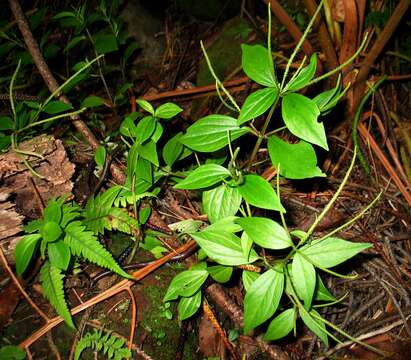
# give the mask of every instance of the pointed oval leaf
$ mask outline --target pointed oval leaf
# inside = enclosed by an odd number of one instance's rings
[[[241,231],[242,229],[240,225],[239,225],[235,222],[237,218],[236,216],[229,216],[222,219],[221,219],[210,225],[205,229],[203,230],[210,231],[219,231],[235,233]]]
[[[95,152],[94,159],[96,163],[99,167],[103,167],[106,159],[106,150],[104,146],[99,146],[96,150]]]
[[[278,86],[274,71],[273,63],[269,61],[269,57],[268,50],[261,45],[253,45],[241,44],[242,54],[242,66],[244,71],[248,77],[257,83],[265,86],[272,87],[278,87]]]
[[[271,249],[283,249],[292,246],[291,240],[285,229],[280,225],[274,221],[270,219],[261,217],[244,217],[236,220],[237,223],[241,225],[241,226],[253,242],[264,248]]]
[[[140,156],[145,159],[157,166],[159,166],[156,144],[153,140],[149,140],[149,141],[143,144],[138,144],[136,148],[137,151]]]
[[[65,244],[61,239],[60,241],[49,243],[47,249],[50,262],[52,265],[62,270],[67,270],[71,257],[71,253],[69,248],[67,244]]]
[[[317,66],[317,55],[315,52],[311,57],[309,65],[302,69],[296,77],[288,83],[285,89],[285,91],[297,91],[305,87],[312,79],[315,74]]]
[[[294,288],[299,298],[303,300],[306,308],[310,309],[316,284],[316,272],[314,266],[309,262],[302,256],[297,252],[294,256],[292,264],[292,280]]]
[[[52,115],[60,113],[68,110],[73,109],[72,105],[59,100],[52,100],[44,107],[43,111],[48,114]]]
[[[308,328],[322,340],[324,344],[328,347],[328,337],[326,331],[326,329],[324,323],[319,321],[319,320],[313,318],[311,314],[313,313],[317,315],[319,315],[313,308],[309,313],[303,306],[299,307],[299,313],[303,321]]]
[[[233,234],[228,232],[202,231],[203,232],[191,233],[190,235],[200,246],[207,255],[209,257],[218,263],[222,265],[234,266],[239,265],[247,264],[255,261],[258,257],[255,251],[251,250],[249,257],[245,257],[242,250],[240,238]]]
[[[279,93],[278,88],[265,88],[256,91],[249,95],[246,99],[241,109],[239,117],[237,122],[239,126],[240,125],[247,121],[257,117],[261,115],[267,111],[273,104],[277,98]]]
[[[217,183],[230,176],[230,172],[225,168],[219,165],[215,164],[208,164],[200,166],[193,171],[183,180],[174,186],[177,189],[185,189],[190,190],[204,188],[208,187]]]
[[[314,294],[314,299],[317,301],[326,301],[333,302],[337,300],[331,292],[327,289],[318,273],[317,272],[316,283],[316,288]]]
[[[8,130],[12,130],[14,127],[14,122],[10,117],[6,116],[1,116],[0,119],[0,131]]]
[[[188,270],[180,273],[174,277],[170,284],[166,293],[163,301],[165,302],[177,299],[179,295],[180,296],[187,297],[191,296],[198,291],[207,278],[208,274],[207,270]]]
[[[167,142],[164,146],[162,152],[163,158],[166,164],[171,167],[178,159],[182,153],[183,151],[183,145],[180,141],[180,140],[182,136],[182,132],[179,132],[169,140]]]
[[[143,118],[138,122],[138,123],[135,130],[136,138],[137,142],[141,144],[143,143],[150,138],[152,134],[153,134],[156,127],[156,121],[153,116],[147,116]]]
[[[154,109],[152,105],[147,101],[143,99],[137,99],[136,102],[140,107],[154,116]]]
[[[45,242],[52,242],[58,239],[62,233],[62,230],[59,224],[53,221],[48,221],[43,224],[43,225],[40,231],[40,233]]]
[[[187,129],[187,132],[180,140],[184,145],[196,151],[205,152],[212,152],[220,149],[224,147],[228,144],[228,139],[227,132],[230,131],[230,139],[232,141],[249,132],[248,128],[242,128],[238,127],[236,119],[225,115],[210,115],[196,121],[196,122]]]
[[[251,205],[261,208],[279,211],[285,213],[285,210],[281,204],[280,200],[272,187],[269,182],[262,177],[258,175],[244,175],[244,181],[238,188],[239,192],[247,202]]]
[[[155,111],[154,116],[157,118],[166,119],[170,119],[178,114],[183,111],[183,109],[177,105],[173,103],[165,103],[158,107]]]
[[[190,317],[196,313],[199,308],[201,304],[201,291],[197,291],[195,294],[189,297],[182,297],[179,302],[178,307],[178,315],[180,321],[184,320]]]
[[[351,242],[335,237],[329,237],[321,241],[315,240],[309,245],[305,245],[299,250],[312,261],[314,265],[326,268],[333,267],[353,257],[360,252],[373,246],[369,243],[359,243]]]
[[[18,276],[22,275],[26,269],[30,261],[37,246],[38,242],[41,237],[41,234],[30,234],[32,235],[27,235],[22,238],[17,244],[15,250],[16,272]]]
[[[245,290],[248,291],[253,282],[260,276],[260,274],[255,272],[244,270],[242,274],[242,278],[243,284]]]
[[[241,235],[241,245],[243,253],[246,258],[248,258],[250,251],[252,247],[253,243],[252,239],[249,237],[245,231],[243,231],[243,233]]]
[[[300,138],[306,141],[318,145],[328,151],[328,146],[323,123],[319,123],[317,120],[320,112],[314,101],[300,94],[290,93],[283,97],[282,104],[282,115],[284,122],[291,133]]]
[[[81,104],[80,107],[83,108],[85,107],[90,108],[98,107],[99,106],[104,105],[104,100],[100,97],[96,96],[92,95],[94,96],[89,96],[84,99]]]
[[[215,188],[204,192],[203,192],[202,196],[203,204],[203,210],[207,215],[211,224],[219,220],[236,214],[241,204],[242,197],[237,187],[232,187],[226,184],[223,184]]]
[[[207,269],[212,278],[216,281],[220,283],[224,283],[228,281],[229,281],[233,271],[233,268],[228,266],[216,265],[218,266],[212,266]]]
[[[279,339],[284,337],[290,333],[295,326],[296,312],[294,308],[292,308],[284,311],[277,316],[271,321],[266,333],[263,338],[266,341],[271,341]]]
[[[323,177],[325,175],[317,165],[317,158],[314,149],[311,144],[304,141],[294,144],[290,144],[275,136],[271,136],[268,140],[268,145],[269,153],[273,166],[280,170],[280,175],[290,179],[301,179],[315,177]]]
[[[248,332],[264,322],[274,314],[278,306],[283,292],[284,282],[284,274],[271,268],[254,281],[246,293],[244,300],[244,333],[247,334]]]

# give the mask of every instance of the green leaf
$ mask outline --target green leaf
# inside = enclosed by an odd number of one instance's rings
[[[283,292],[284,284],[284,274],[278,270],[270,269],[256,279],[249,288],[244,299],[244,333],[247,334],[248,332],[264,322],[274,314],[279,304]]]
[[[300,299],[302,299],[306,308],[310,309],[316,284],[316,272],[313,265],[297,252],[294,256],[292,264],[292,280],[294,288],[298,295]]]
[[[242,274],[242,279],[244,287],[245,290],[248,291],[250,287],[254,282],[260,275],[260,274],[255,272],[244,270]]]
[[[68,110],[73,109],[72,105],[71,104],[67,104],[64,102],[58,100],[55,100],[51,101],[44,107],[43,112],[44,112],[51,115],[61,113]]]
[[[86,36],[82,35],[74,37],[68,42],[68,43],[64,49],[65,52],[67,52],[77,45],[79,43],[86,40]]]
[[[328,146],[323,123],[316,122],[320,113],[320,112],[314,101],[300,94],[290,93],[283,97],[282,104],[282,115],[284,122],[291,133],[300,138],[306,141],[318,145],[328,151]]]
[[[96,96],[92,95],[94,96],[89,96],[83,100],[80,106],[82,108],[92,108],[104,105],[104,100],[100,97]]]
[[[136,125],[135,126],[133,117],[129,116],[127,116],[122,122],[120,128],[120,133],[125,136],[132,137],[133,137],[137,136]]]
[[[264,248],[271,249],[284,249],[293,246],[289,236],[284,228],[280,225],[274,221],[270,219],[261,217],[244,217],[242,218],[238,218],[236,221],[244,230],[254,243]]]
[[[373,246],[369,243],[359,243],[351,242],[335,237],[329,237],[321,241],[315,239],[310,245],[306,245],[301,248],[300,252],[310,259],[315,266],[319,266],[325,268],[333,267],[353,257],[360,252]]]
[[[16,346],[10,345],[5,345],[0,348],[0,359],[7,360],[24,360],[26,357],[26,353],[23,349]]]
[[[315,74],[317,66],[317,56],[315,52],[311,57],[310,62],[310,64],[304,68],[286,85],[285,90],[286,91],[297,91],[303,88],[311,81]]]
[[[311,144],[304,141],[294,144],[289,144],[286,142],[275,136],[271,136],[268,140],[268,145],[269,153],[273,166],[280,170],[280,175],[292,179],[301,179],[315,177],[319,176],[323,177],[325,175],[317,165],[317,158],[314,149]]]
[[[253,242],[252,240],[244,230],[241,235],[241,245],[243,253],[246,258],[248,258],[251,249],[253,244]]]
[[[140,156],[145,159],[157,166],[159,166],[158,156],[157,154],[156,143],[152,140],[149,141],[143,144],[138,144],[137,147],[137,151]]]
[[[60,240],[60,241],[49,243],[47,249],[49,258],[51,265],[56,267],[62,270],[67,270],[71,257],[71,253],[69,248],[67,244]]]
[[[224,283],[228,281],[229,281],[233,271],[232,267],[223,266],[221,265],[216,265],[218,266],[214,266],[208,267],[208,271],[212,278],[216,281],[220,283]]]
[[[242,197],[237,187],[232,187],[226,184],[223,184],[215,188],[204,192],[203,191],[202,198],[203,210],[207,215],[211,224],[219,220],[236,214],[241,204]]]
[[[154,117],[152,116],[147,116],[142,119],[139,122],[136,127],[136,141],[141,144],[150,138],[153,133],[154,133],[156,126],[156,121]]]
[[[303,306],[299,307],[299,313],[303,321],[308,328],[322,340],[324,344],[328,347],[329,345],[328,341],[328,337],[326,333],[326,329],[324,323],[319,321],[319,320],[313,318],[311,314],[313,313],[319,315],[313,308],[309,313]]]
[[[183,111],[183,109],[179,107],[179,106],[173,103],[165,103],[158,107],[155,111],[154,116],[157,118],[166,119],[170,119],[172,118],[178,114]]]
[[[42,267],[40,271],[40,279],[43,291],[44,296],[50,301],[51,305],[55,308],[57,312],[65,321],[68,326],[74,329],[75,327],[69,310],[65,298],[63,288],[63,281],[64,275],[62,274],[60,269],[54,266],[47,260]]]
[[[257,83],[265,86],[272,87],[279,87],[274,72],[273,63],[269,61],[269,57],[268,50],[264,47],[260,45],[251,45],[241,44],[242,54],[242,66],[244,71],[248,77]]]
[[[140,157],[136,160],[134,174],[138,179],[142,179],[152,184],[153,182],[153,172],[151,163],[147,160]]]
[[[57,200],[55,199],[51,199],[44,210],[44,212],[43,217],[45,221],[53,221],[57,223],[59,223],[61,219],[62,211],[61,213],[61,208],[62,204]]]
[[[153,135],[151,136],[151,140],[157,143],[161,137],[163,133],[163,128],[161,124],[157,120],[156,125]]]
[[[317,301],[329,301],[333,302],[337,300],[334,296],[325,286],[321,278],[317,272],[316,279],[316,288],[314,294],[314,299]]]
[[[73,221],[65,229],[66,233],[64,241],[70,248],[72,254],[76,256],[81,256],[85,259],[110,270],[125,278],[131,278],[116,262],[113,258],[110,252],[105,249],[97,239],[93,232],[85,230],[85,226],[82,225],[80,221]]]
[[[296,316],[296,312],[294,308],[291,308],[284,311],[277,316],[271,321],[266,333],[263,338],[266,341],[271,341],[279,339],[284,337],[291,332],[295,325]]]
[[[0,131],[9,130],[15,129],[14,128],[14,123],[12,119],[10,117],[6,116],[1,116],[0,119]]]
[[[16,272],[18,276],[21,276],[26,269],[32,258],[34,252],[37,246],[38,242],[41,237],[41,234],[32,234],[26,235],[16,244],[15,250]]]
[[[197,242],[207,255],[209,257],[218,263],[222,265],[234,266],[238,265],[247,264],[253,262],[257,259],[257,255],[252,249],[249,258],[244,256],[241,246],[241,240],[235,235],[228,232],[203,231],[189,234]]]
[[[147,101],[143,99],[137,99],[136,102],[140,107],[154,116],[154,109],[152,105]]]
[[[62,230],[59,224],[53,221],[48,221],[44,222],[42,227],[40,231],[40,233],[45,242],[51,242],[55,241],[61,236],[62,232]]]
[[[219,220],[210,225],[205,229],[204,230],[209,231],[213,231],[220,232],[218,231],[235,233],[242,230],[241,226],[239,225],[235,222],[237,218],[236,216],[228,216],[224,218]]]
[[[207,278],[208,274],[207,270],[187,270],[180,273],[174,277],[169,286],[163,300],[165,302],[177,299],[178,296],[189,297],[195,294],[200,288]]]
[[[274,103],[278,96],[279,91],[277,87],[274,88],[266,88],[258,90],[249,95],[246,99],[241,109],[239,117],[237,122],[239,126],[240,125],[247,121],[257,117],[261,115],[267,111]]]
[[[106,159],[106,150],[104,146],[99,146],[96,150],[95,152],[94,159],[97,165],[102,168],[104,166]]]
[[[96,52],[99,54],[105,54],[118,50],[118,46],[116,37],[112,34],[98,34],[94,39]]]
[[[340,84],[341,80],[341,76],[339,76],[336,86],[332,89],[327,90],[317,95],[313,100],[315,102],[319,109],[321,113],[326,114],[333,108],[344,95],[346,91],[341,91],[341,87]]]
[[[189,297],[182,297],[179,302],[178,307],[179,320],[181,321],[186,319],[190,317],[196,313],[199,308],[201,304],[201,291],[197,291],[195,294]]]
[[[249,131],[248,128],[242,128],[238,127],[236,119],[225,115],[216,115],[209,115],[196,121],[196,122],[187,129],[187,133],[181,137],[180,141],[186,146],[196,151],[205,152],[212,152],[220,149],[224,147],[228,144],[228,138],[227,134],[229,131],[231,141],[235,140]]]
[[[280,200],[272,187],[269,182],[262,177],[258,175],[246,175],[243,177],[244,181],[238,188],[238,189],[243,198],[251,205],[261,208],[279,211],[284,213],[286,212],[282,205],[281,206]]]
[[[174,136],[164,145],[162,153],[164,161],[168,166],[172,167],[172,166],[178,159],[183,151],[183,145],[180,141],[180,140],[182,136],[182,132],[179,132]]]
[[[177,189],[185,189],[190,190],[204,188],[208,187],[222,181],[230,175],[229,170],[219,165],[215,164],[208,164],[200,166],[193,171],[183,180],[174,186]]]

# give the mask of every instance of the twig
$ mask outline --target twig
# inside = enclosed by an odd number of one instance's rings
[[[130,332],[128,349],[131,350],[133,342],[135,331],[136,324],[137,318],[137,306],[135,297],[130,287],[129,287],[126,289],[131,299],[132,307],[132,315]]]

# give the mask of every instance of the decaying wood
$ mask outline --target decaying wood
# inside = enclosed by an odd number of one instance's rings
[[[73,186],[71,178],[74,173],[74,166],[69,160],[61,141],[47,135],[42,135],[19,144],[18,149],[25,153],[30,153],[34,155],[25,155],[12,150],[0,156],[0,244],[9,262],[14,263],[12,255],[16,244],[20,238],[18,234],[22,231],[23,218],[34,219],[41,216],[41,201],[45,203],[50,199],[71,193]],[[24,162],[25,159],[34,171],[43,177],[35,176]]]

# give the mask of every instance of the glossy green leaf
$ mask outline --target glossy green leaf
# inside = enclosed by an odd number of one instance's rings
[[[141,144],[148,140],[154,132],[156,127],[156,121],[153,116],[146,116],[137,123],[136,130],[135,130],[137,135],[136,137],[136,141]]]
[[[143,158],[149,161],[154,164],[154,165],[159,166],[156,144],[153,140],[149,140],[149,141],[143,144],[138,144],[137,149],[138,154]]]
[[[207,255],[209,257],[221,265],[233,266],[251,263],[257,259],[257,255],[254,250],[251,250],[249,258],[244,256],[241,246],[241,240],[234,234],[227,232],[203,231],[202,232],[192,233],[190,235],[200,246]]]
[[[26,235],[16,244],[15,250],[16,272],[18,276],[21,276],[26,269],[32,258],[38,243],[41,236],[40,234],[29,234],[31,235]]]
[[[163,158],[166,164],[171,167],[179,158],[183,151],[183,145],[180,141],[180,140],[182,136],[182,132],[179,132],[169,140],[167,142],[164,146],[162,152]]]
[[[94,39],[96,52],[99,54],[105,54],[118,50],[118,46],[116,37],[113,34],[110,33],[106,34],[98,34]]]
[[[243,182],[238,188],[239,191],[243,198],[251,205],[261,208],[279,211],[285,213],[285,210],[281,204],[280,200],[272,187],[269,182],[262,177],[258,175],[245,175],[243,178]]]
[[[0,348],[0,359],[7,360],[22,360],[26,359],[26,352],[21,348],[16,346],[10,345],[5,345]]]
[[[314,266],[309,262],[302,256],[298,252],[293,256],[292,269],[292,276],[293,286],[299,298],[303,300],[306,308],[310,309],[311,305],[316,284],[316,272]]]
[[[96,150],[94,155],[94,159],[97,165],[102,168],[104,166],[106,159],[106,150],[104,146],[99,146]]]
[[[49,201],[49,202],[44,210],[44,212],[43,217],[45,221],[53,221],[57,223],[59,223],[61,219],[62,213],[61,208],[61,204],[56,200],[54,199]]]
[[[295,325],[296,316],[296,312],[294,308],[291,308],[284,311],[277,316],[271,321],[266,333],[263,338],[266,341],[271,341],[279,339],[284,337],[290,333],[293,329]]]
[[[255,272],[244,270],[242,273],[242,277],[243,285],[245,290],[248,291],[253,282],[260,276],[260,274]]]
[[[237,216],[228,216],[226,217],[218,220],[212,224],[208,226],[205,230],[210,231],[219,231],[235,233],[240,231],[242,230],[241,226],[236,223]]]
[[[219,165],[213,164],[208,164],[200,166],[193,171],[183,180],[174,186],[177,189],[185,189],[189,190],[196,189],[205,188],[220,182],[224,179],[230,176],[230,172],[225,168]]]
[[[160,122],[159,123],[157,120],[156,125],[154,132],[151,137],[151,140],[157,143],[161,137],[163,133],[163,129],[164,130]]]
[[[235,221],[241,226],[254,243],[262,247],[269,249],[283,249],[292,246],[291,241],[285,229],[280,225],[274,221],[270,219],[261,217],[242,217],[244,218],[239,218]]]
[[[224,147],[228,144],[228,138],[227,134],[229,131],[231,142],[250,131],[246,128],[240,128],[237,124],[237,120],[229,116],[216,114],[214,115],[209,115],[196,121],[196,122],[187,129],[187,132],[180,140],[184,145],[196,151],[205,152],[212,152],[220,149]]]
[[[282,115],[284,122],[291,133],[300,138],[306,141],[318,145],[328,151],[328,146],[323,123],[319,123],[317,120],[320,112],[314,101],[300,94],[290,93],[283,97],[282,104]]]
[[[133,117],[129,116],[127,116],[122,122],[120,128],[120,133],[125,136],[132,137],[133,137],[137,136],[136,127]]]
[[[249,237],[245,231],[243,231],[241,235],[241,245],[243,253],[246,258],[248,258],[250,251],[252,247],[253,243],[252,239]]]
[[[314,300],[319,301],[328,301],[332,302],[337,300],[331,292],[327,289],[318,273],[317,272],[316,281],[316,288],[314,294]]]
[[[339,76],[336,86],[332,89],[327,90],[319,94],[315,97],[313,99],[314,103],[315,102],[319,109],[321,113],[326,114],[335,106],[344,94],[344,91],[341,91],[341,85],[340,87],[341,80],[341,76]]]
[[[56,114],[60,113],[73,109],[72,105],[70,104],[66,104],[65,102],[58,100],[52,100],[45,106],[43,110],[45,113],[53,115]]]
[[[274,103],[278,96],[279,91],[277,87],[274,88],[266,88],[258,90],[249,95],[246,99],[241,109],[239,117],[237,122],[239,126],[240,125],[247,121],[257,117],[261,115],[267,111]]]
[[[47,249],[50,262],[52,265],[62,270],[67,270],[71,257],[71,253],[69,248],[67,244],[63,243],[65,242],[61,240],[60,241],[49,243]]]
[[[294,144],[290,144],[275,136],[271,136],[268,140],[268,145],[269,153],[273,166],[280,169],[280,175],[292,179],[301,179],[322,176],[320,177],[326,176],[317,165],[317,158],[314,149],[311,144],[304,141]]]
[[[233,271],[233,268],[228,266],[216,265],[218,266],[212,266],[207,269],[211,277],[216,281],[220,283],[224,283],[228,281],[229,281]]]
[[[359,243],[351,242],[335,237],[329,237],[321,241],[315,239],[310,245],[306,245],[301,248],[300,251],[302,253],[312,261],[314,265],[326,268],[333,267],[353,257],[360,252],[373,246],[369,243]]]
[[[152,105],[147,101],[143,99],[137,99],[136,102],[140,107],[154,116],[154,109]]]
[[[202,198],[203,210],[207,215],[211,224],[219,220],[236,214],[241,204],[242,197],[237,187],[232,187],[226,184],[223,184],[215,188],[204,192],[203,191]]]
[[[154,116],[157,118],[166,119],[170,119],[177,115],[181,112],[183,111],[183,109],[177,105],[173,103],[165,103],[161,105],[155,110]]]
[[[305,67],[299,72],[297,76],[294,77],[286,86],[285,91],[297,91],[303,88],[311,81],[315,74],[317,66],[317,55],[315,52],[311,57],[309,65]]]
[[[92,108],[104,105],[104,100],[100,97],[96,96],[92,95],[94,96],[89,96],[85,98],[82,102],[80,106],[82,108]]]
[[[151,162],[143,158],[139,157],[137,160],[135,168],[135,174],[137,178],[137,179],[141,179],[151,184],[153,183],[153,172]]]
[[[174,277],[170,284],[166,293],[163,301],[165,302],[176,299],[180,296],[187,297],[191,296],[198,291],[207,278],[208,274],[207,270],[188,270],[180,273]]]
[[[0,131],[9,130],[15,129],[14,128],[14,123],[12,119],[10,117],[6,116],[1,116],[0,119]]]
[[[40,231],[40,233],[43,239],[47,242],[52,242],[56,240],[61,236],[62,232],[62,230],[59,224],[53,221],[45,221]]]
[[[242,54],[242,66],[244,71],[248,77],[257,83],[265,86],[272,87],[279,87],[275,76],[274,70],[273,63],[269,61],[269,57],[268,50],[264,47],[260,45],[253,45],[241,44]]]
[[[178,313],[179,321],[185,320],[195,314],[200,307],[201,303],[201,291],[197,291],[195,294],[189,297],[182,297],[179,302],[178,307]]]
[[[256,279],[249,288],[244,299],[244,333],[247,334],[248,332],[264,322],[274,314],[279,304],[283,292],[284,282],[284,274],[278,270],[270,269]]]
[[[328,337],[325,331],[326,329],[324,323],[319,321],[319,320],[313,318],[311,314],[313,313],[318,315],[318,313],[313,309],[309,312],[303,307],[299,307],[299,313],[303,321],[308,328],[322,340],[324,344],[328,347],[329,345],[328,341]]]

